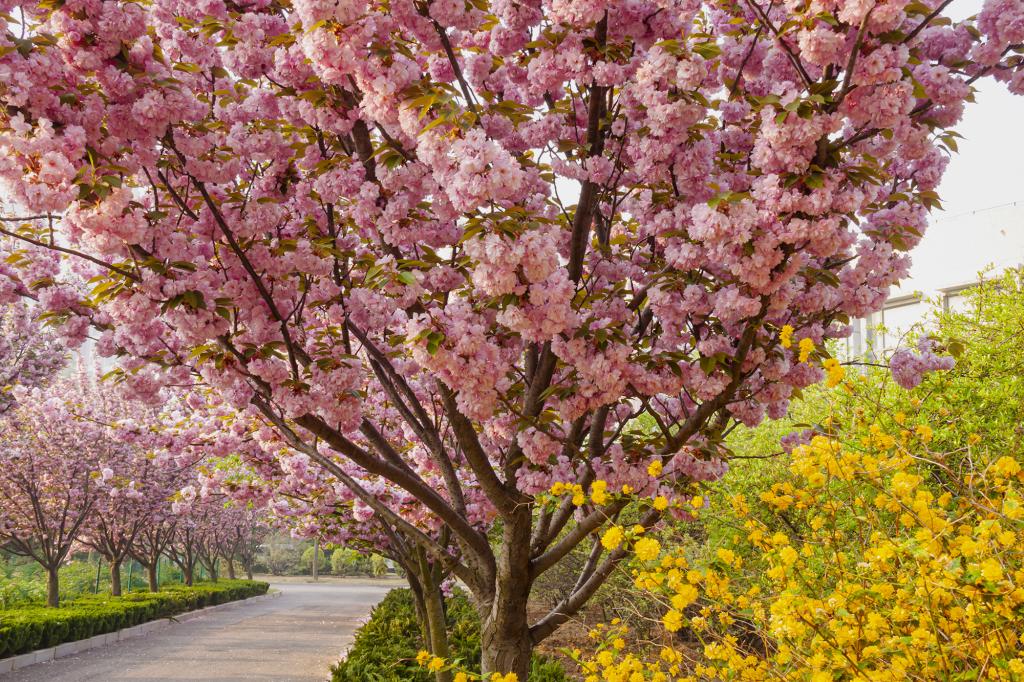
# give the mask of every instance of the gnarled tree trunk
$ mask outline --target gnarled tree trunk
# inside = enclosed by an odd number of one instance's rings
[[[486,680],[495,672],[502,674],[515,673],[519,680],[528,680],[533,646],[527,612],[527,602],[532,582],[530,574],[530,536],[532,519],[528,510],[517,512],[506,522],[503,531],[502,553],[497,556],[497,573],[493,598],[487,602],[478,604],[481,618],[481,641],[482,653],[481,668]]]

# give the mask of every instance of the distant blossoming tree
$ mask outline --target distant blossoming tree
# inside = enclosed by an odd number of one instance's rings
[[[171,496],[177,491],[166,488],[167,474],[139,448],[128,446],[115,450],[116,460],[102,462],[101,474],[104,485],[98,492],[93,508],[83,529],[81,540],[85,545],[95,550],[107,561],[111,580],[111,594],[118,597],[122,590],[120,572],[123,561],[131,555],[136,542],[144,542],[138,553],[145,556],[147,541],[139,539],[141,534],[147,534],[154,544],[159,545],[159,538],[166,529],[163,516],[170,512]]]
[[[434,656],[445,659],[450,653],[446,623],[443,585],[450,577],[450,563],[457,553],[450,531],[413,496],[400,487],[375,477],[357,479],[359,487],[371,492],[380,505],[386,505],[390,515],[399,515],[415,528],[416,536],[411,536],[406,529],[395,527],[356,496],[351,487],[344,485],[322,467],[316,466],[306,454],[282,449],[274,433],[263,433],[271,439],[255,448],[237,448],[242,457],[223,459],[213,477],[216,487],[238,502],[264,508],[269,521],[301,537],[315,538],[352,550],[386,556],[400,566],[412,592],[422,628],[425,645]],[[417,540],[420,534],[426,534],[435,544],[452,553],[445,562],[425,551]],[[451,682],[452,672],[446,668],[434,671],[437,682]],[[353,466],[340,464],[354,476]]]
[[[47,605],[53,607],[59,604],[58,569],[69,555],[92,511],[103,485],[102,462],[109,459],[118,448],[95,424],[73,418],[67,400],[76,393],[71,382],[59,382],[48,391],[19,389],[17,405],[0,420],[0,540],[9,551],[31,558],[47,571]]]
[[[782,416],[795,393],[823,377],[824,341],[848,334],[848,319],[876,310],[909,267],[907,251],[920,241],[972,82],[990,74],[1020,93],[1024,11],[1019,0],[988,0],[978,18],[955,23],[942,16],[948,2],[888,0],[581,0],[399,0],[105,1],[0,1],[9,14],[0,43],[0,179],[23,213],[6,215],[1,230],[22,244],[1,276],[6,293],[39,298],[75,341],[95,326],[101,353],[123,357],[125,381],[143,397],[200,378],[238,409],[249,410],[380,517],[449,568],[473,592],[482,621],[482,670],[526,677],[531,649],[582,608],[626,553],[626,545],[597,541],[599,530],[629,507],[644,528],[685,509],[696,483],[723,472],[718,443],[733,425]],[[583,544],[587,557],[573,589],[549,613],[530,623],[525,605],[534,581]],[[455,555],[373,493],[374,478],[403,490],[450,532]],[[90,283],[83,289],[61,284],[71,273]]]
[[[45,331],[33,317],[33,308],[16,301],[5,303],[0,299],[0,415],[10,409],[14,405],[13,392],[15,386],[33,387],[51,380],[64,363],[65,358],[54,335]]]

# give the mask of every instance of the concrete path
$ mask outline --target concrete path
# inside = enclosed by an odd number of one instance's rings
[[[329,668],[351,640],[355,630],[390,587],[373,585],[280,583],[271,585],[282,592],[281,597],[205,615],[183,623],[177,623],[148,635],[112,644],[48,663],[42,663],[0,676],[2,682],[64,682],[151,681],[179,682],[212,681],[322,682],[330,678]]]

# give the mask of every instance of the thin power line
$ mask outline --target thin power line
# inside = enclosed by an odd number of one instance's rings
[[[994,210],[1016,206],[1024,200],[1016,200],[1011,202],[985,207],[950,215],[946,215],[936,219],[931,220],[931,223],[937,223],[944,222],[967,216]]]

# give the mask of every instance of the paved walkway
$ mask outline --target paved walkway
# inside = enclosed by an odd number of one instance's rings
[[[3,682],[64,682],[151,681],[179,682],[212,681],[322,682],[329,679],[329,666],[335,662],[372,606],[384,596],[390,587],[372,585],[283,583],[271,585],[282,592],[281,597],[213,613],[159,630],[151,634],[87,651],[77,655],[31,666],[0,677]]]

